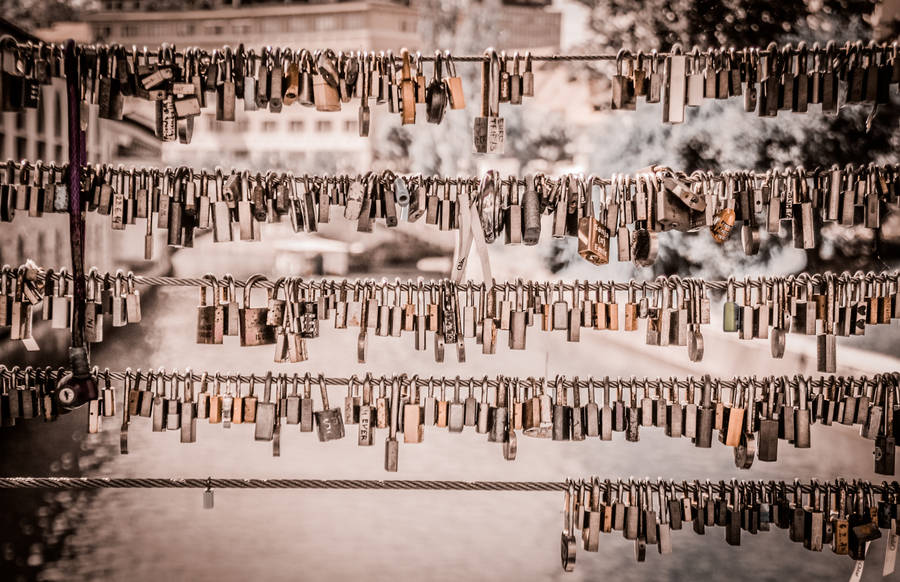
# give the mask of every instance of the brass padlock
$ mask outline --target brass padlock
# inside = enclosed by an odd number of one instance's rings
[[[592,216],[585,216],[579,219],[578,226],[578,254],[586,260],[596,265],[602,265],[609,263],[609,243],[610,239],[608,230],[603,226]]]
[[[329,49],[317,55],[316,60],[315,74],[313,74],[313,89],[315,106],[317,111],[332,112],[341,111],[341,103],[338,88],[338,74],[336,68],[336,59],[333,50]]]
[[[451,109],[465,109],[465,100],[462,79],[457,75],[451,53],[448,50],[444,52],[444,59],[448,75],[444,80],[449,97],[449,101]]]
[[[402,125],[415,124],[416,116],[416,89],[412,77],[411,65],[409,52],[406,48],[402,48],[400,53],[402,65],[401,70],[400,87],[399,85],[401,107]]]
[[[725,208],[717,212],[714,223],[709,227],[713,238],[718,243],[723,243],[729,238],[734,226],[735,218],[735,213],[733,209],[729,208]]]

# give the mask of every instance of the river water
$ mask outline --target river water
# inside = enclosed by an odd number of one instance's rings
[[[560,569],[558,548],[562,519],[562,493],[217,490],[214,510],[203,510],[201,490],[105,490],[94,493],[3,492],[4,514],[15,526],[4,532],[2,580],[129,581],[320,580],[590,580],[613,576],[617,580],[847,580],[853,565],[847,557],[809,552],[776,528],[755,536],[744,533],[741,548],[726,545],[722,528],[710,528],[700,537],[689,528],[673,533],[674,554],[660,557],[651,546],[646,563],[635,563],[631,543],[612,533],[602,538],[598,554],[578,550],[576,572],[567,575]],[[394,475],[383,472],[383,430],[372,448],[357,447],[355,426],[348,426],[345,440],[325,444],[293,427],[283,426],[280,458],[271,457],[271,444],[254,442],[252,427],[199,424],[197,444],[179,444],[177,432],[152,433],[148,419],[132,419],[128,455],[118,455],[118,419],[106,419],[100,435],[61,434],[87,424],[82,410],[78,418],[40,427],[49,442],[76,442],[59,460],[53,448],[4,449],[50,467],[50,474],[109,476],[503,480],[560,480],[567,476],[739,479],[829,479],[840,476],[879,479],[872,471],[872,443],[858,437],[858,428],[813,426],[811,449],[797,450],[781,442],[778,463],[756,463],[748,473],[733,468],[732,451],[716,442],[710,450],[695,450],[687,439],[667,439],[659,428],[642,430],[640,443],[624,443],[623,433],[614,433],[614,442],[563,443],[519,437],[518,460],[505,462],[499,445],[488,443],[471,428],[457,435],[429,426],[423,445],[400,445],[400,471]],[[272,364],[272,347],[240,348],[233,337],[223,346],[195,346],[193,315],[197,291],[185,288],[162,288],[144,304],[144,322],[117,335],[94,351],[95,363],[115,369],[169,367],[240,371],[324,372],[329,375],[411,373],[423,375],[541,375],[559,370],[571,375],[678,375],[724,372],[739,362],[742,374],[783,373],[790,367],[758,355],[769,348],[739,344],[715,335],[708,337],[705,364],[692,365],[683,352],[642,346],[642,332],[628,339],[584,331],[580,344],[568,344],[563,334],[529,333],[527,353],[505,351],[505,337],[499,337],[497,355],[484,357],[473,341],[467,348],[468,363],[457,366],[450,348],[443,366],[413,354],[411,338],[370,338],[368,367],[355,363],[355,332],[323,329],[323,337],[309,342],[312,364]],[[873,544],[863,580],[880,579],[884,540]],[[29,474],[29,463],[7,459],[12,474]],[[344,396],[334,389],[332,405]],[[14,536],[31,539],[24,548]]]

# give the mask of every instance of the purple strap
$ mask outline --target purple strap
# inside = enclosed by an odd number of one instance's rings
[[[68,182],[70,239],[73,281],[73,306],[71,347],[85,347],[84,334],[86,291],[86,285],[84,267],[84,249],[85,233],[84,218],[82,214],[81,183],[81,168],[86,155],[86,148],[80,122],[81,95],[78,68],[78,57],[73,40],[67,40],[65,47],[65,71],[67,91],[68,117],[68,141],[69,149]]]

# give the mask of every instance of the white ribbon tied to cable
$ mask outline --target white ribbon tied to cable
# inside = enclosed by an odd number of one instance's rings
[[[490,171],[483,179],[479,191],[479,199],[470,200],[467,187],[460,188],[458,195],[459,226],[458,243],[454,253],[453,265],[450,278],[453,282],[460,283],[464,279],[468,258],[473,242],[481,264],[483,282],[493,281],[485,233],[485,226],[482,220],[482,215],[486,214],[496,220],[497,213],[494,207],[497,203],[494,172]],[[491,232],[495,232],[496,224],[487,225]],[[483,211],[484,205],[491,206]],[[480,200],[481,204],[476,203]]]

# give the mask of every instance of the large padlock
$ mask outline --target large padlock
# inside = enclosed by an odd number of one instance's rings
[[[681,198],[670,190],[664,184],[656,190],[655,204],[656,220],[663,230],[689,230],[691,223],[690,208],[685,204]]]
[[[277,417],[278,412],[276,403],[279,397],[277,389],[273,394],[272,386],[273,380],[272,373],[268,372],[265,379],[263,398],[256,403],[255,420],[255,440],[260,441],[272,441],[274,437],[275,427],[277,423]]]
[[[318,111],[333,112],[340,111],[341,107],[340,95],[338,88],[338,74],[336,68],[336,56],[330,48],[316,55],[316,72],[313,76],[313,89],[315,106]]]
[[[624,64],[626,59],[632,72],[634,68],[634,63],[631,52],[624,48],[619,50],[616,59],[616,73],[613,77],[612,82],[612,96],[611,109],[636,110],[636,100],[635,87],[631,73],[626,75],[624,69]]]
[[[499,58],[496,51],[488,49],[485,53],[485,59],[482,65],[482,81],[481,94],[482,98],[481,115],[475,118],[474,125],[474,149],[476,153],[495,153],[500,154],[504,153],[505,137],[505,124],[503,118],[499,117],[499,99],[500,67]]]
[[[607,264],[609,261],[609,244],[610,240],[609,231],[592,216],[585,216],[579,219],[578,226],[578,253],[581,257],[595,265]]]
[[[218,283],[214,276],[210,274],[203,277],[212,283],[212,301],[207,301],[206,287],[200,287],[200,303],[197,309],[197,325],[196,344],[223,344],[224,326],[224,308],[218,301]]]
[[[268,323],[268,306],[262,307],[250,307],[253,284],[267,279],[261,275],[252,275],[244,285],[243,302],[240,311],[240,346],[251,346],[275,344],[275,328]]]

